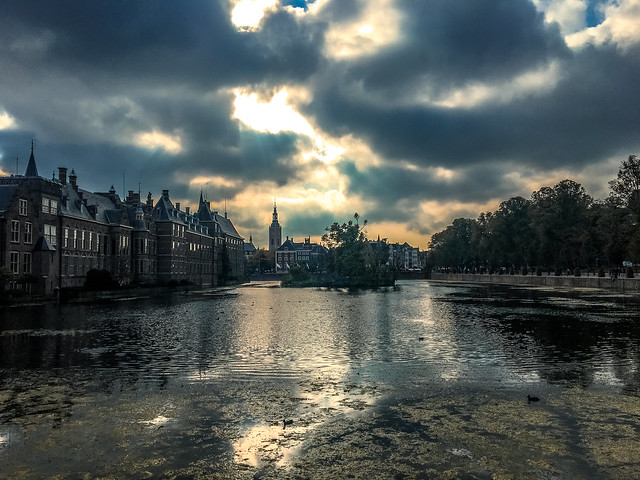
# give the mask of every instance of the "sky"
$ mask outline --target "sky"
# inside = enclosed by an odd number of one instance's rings
[[[318,240],[330,223],[349,221],[356,212],[367,221],[366,234],[427,249],[429,237],[459,217],[477,218],[480,213],[497,209],[500,202],[514,196],[529,198],[532,192],[566,178],[580,182],[594,198],[605,198],[623,159],[640,152],[640,0],[198,0],[3,0],[0,4],[0,171],[24,174],[33,139],[39,174],[50,178],[60,165],[75,169],[80,187],[92,191],[137,191],[158,198],[164,188],[180,206],[196,206],[201,190],[217,211],[227,211],[241,235],[264,248],[275,200],[285,236]]]

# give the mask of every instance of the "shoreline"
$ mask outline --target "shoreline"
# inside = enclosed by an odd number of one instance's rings
[[[640,278],[617,278],[590,276],[575,277],[571,276],[548,276],[524,275],[470,274],[438,273],[433,272],[431,276],[431,281],[457,283],[492,284],[526,287],[540,287],[580,289],[585,288],[612,291],[620,293],[640,294]]]

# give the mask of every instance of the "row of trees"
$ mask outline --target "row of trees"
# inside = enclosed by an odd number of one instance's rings
[[[640,159],[634,155],[622,162],[616,179],[609,182],[611,194],[604,200],[594,200],[581,185],[571,180],[564,180],[552,187],[544,187],[532,193],[531,198],[513,197],[501,203],[497,211],[480,214],[479,219],[458,218],[444,230],[433,235],[429,245],[429,262],[432,266],[474,271],[481,270],[493,271],[504,267],[518,270],[532,267],[558,271],[600,267],[620,267],[623,261],[640,262]]]

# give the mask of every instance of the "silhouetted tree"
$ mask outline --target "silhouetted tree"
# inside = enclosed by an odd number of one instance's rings
[[[635,155],[630,155],[627,160],[623,160],[616,179],[609,182],[611,191],[610,195],[617,200],[623,205],[629,208],[635,215],[637,220],[640,220],[640,159]]]

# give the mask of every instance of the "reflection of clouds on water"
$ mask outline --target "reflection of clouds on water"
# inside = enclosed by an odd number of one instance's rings
[[[359,415],[368,407],[373,405],[382,392],[369,380],[359,384],[349,382],[349,368],[337,366],[330,374],[300,381],[294,404],[282,408],[282,421],[250,425],[233,444],[235,462],[255,467],[271,463],[277,468],[289,468],[299,453],[310,433],[336,418],[352,418]]]
[[[300,427],[288,426],[284,429],[282,424],[276,425],[256,425],[248,429],[241,438],[233,444],[235,462],[248,465],[254,467],[258,467],[265,463],[274,463],[276,467],[281,468],[287,466],[300,448],[302,434],[306,431],[308,427]]]
[[[165,417],[164,415],[160,415],[149,421],[142,421],[139,423],[144,424],[145,424],[151,427],[155,427],[160,428],[165,426],[171,422],[175,420],[174,419]]]

